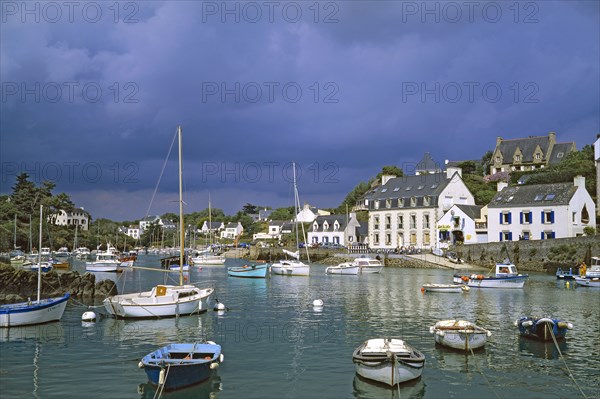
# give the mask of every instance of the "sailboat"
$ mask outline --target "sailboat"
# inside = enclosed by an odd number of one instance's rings
[[[209,217],[208,232],[210,239],[208,247],[197,256],[191,258],[192,265],[224,265],[226,258],[223,256],[212,253],[212,228],[211,205],[210,196],[209,199]]]
[[[42,270],[41,253],[38,253],[38,266],[37,299],[34,303],[30,300],[25,302],[3,305],[0,306],[0,327],[11,327],[38,324],[59,320],[63,314],[70,294],[68,293],[61,297],[41,299],[41,279]],[[42,236],[43,206],[40,204],[40,219],[39,242],[41,248],[42,240]]]
[[[288,260],[281,260],[275,263],[271,264],[271,274],[293,276],[308,276],[310,273],[310,267],[301,261],[300,258],[298,223],[297,217],[299,209],[299,197],[297,187],[295,164],[293,162],[293,175],[294,199],[294,203],[296,219],[295,227],[296,237],[296,252],[292,252],[285,249],[282,251],[294,259]],[[308,257],[308,250],[307,252],[307,259]],[[309,263],[310,259],[308,259]]]
[[[182,145],[181,126],[177,130],[179,150],[179,210],[180,220],[179,227],[180,231],[179,272],[179,285],[157,285],[149,291],[117,295],[106,298],[103,302],[108,313],[118,318],[144,318],[169,317],[197,313],[207,311],[209,298],[213,294],[214,288],[205,288],[201,289],[193,285],[183,285],[184,258],[185,254],[184,242],[184,226],[182,190]]]

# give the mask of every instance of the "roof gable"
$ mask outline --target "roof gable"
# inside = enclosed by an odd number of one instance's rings
[[[545,206],[568,205],[570,201],[577,189],[573,183],[554,183],[552,184],[521,185],[505,187],[501,192],[497,193],[489,204],[489,208],[500,208],[526,206],[541,207]]]
[[[531,136],[526,138],[502,140],[496,150],[500,152],[505,163],[513,160],[515,154],[519,149],[521,157],[521,162],[533,162],[536,150],[541,151],[543,155],[542,160],[546,160],[549,154],[547,154],[550,141],[549,136]]]

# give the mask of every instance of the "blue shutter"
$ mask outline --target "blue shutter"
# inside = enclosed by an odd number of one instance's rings
[[[508,235],[508,241],[512,241],[512,232],[509,232]]]
[[[499,215],[499,223],[502,224],[503,224],[503,216],[502,211]]]
[[[551,211],[550,216],[550,223],[554,223],[554,211]]]
[[[543,210],[541,213],[541,222],[544,223],[545,223],[545,214]]]
[[[544,232],[541,232],[541,238],[543,241],[544,237]]]
[[[555,232],[553,232],[552,231],[551,236],[550,238],[554,239],[555,237]]]
[[[503,240],[503,234],[501,231],[499,234],[499,241],[502,242]]]
[[[530,210],[529,215],[529,223],[532,224],[533,222],[532,213]]]
[[[511,224],[512,215],[513,214],[509,212],[508,215],[508,224]]]
[[[523,212],[520,212],[520,224],[523,224]]]

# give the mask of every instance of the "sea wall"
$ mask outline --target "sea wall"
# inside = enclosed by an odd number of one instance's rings
[[[95,298],[104,298],[108,296],[117,294],[116,284],[111,280],[104,280],[98,283],[95,282],[95,276],[89,272],[81,275],[76,271],[71,271],[63,273],[57,273],[55,270],[50,272],[42,274],[42,289],[41,293],[42,297],[51,297],[64,295],[68,291],[72,297],[82,300],[92,300]],[[37,272],[20,269],[16,269],[10,265],[0,264],[0,302],[9,303],[24,301],[37,296],[37,282],[38,276]]]
[[[582,237],[545,240],[533,240],[464,245],[453,248],[466,262],[484,267],[491,267],[496,263],[502,261],[507,258],[507,250],[509,259],[518,266],[519,271],[545,271],[553,274],[558,267],[566,268],[578,266],[586,258],[586,253],[590,256],[600,256],[600,240],[599,236],[591,237]]]

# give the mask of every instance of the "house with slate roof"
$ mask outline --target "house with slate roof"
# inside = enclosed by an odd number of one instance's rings
[[[348,215],[337,215],[317,216],[308,232],[308,243],[331,244],[336,244],[346,246],[357,241],[356,230],[361,225],[356,218],[356,214],[353,212]]]
[[[330,215],[330,212],[323,210],[318,209],[317,207],[311,206],[309,204],[305,204],[302,210],[299,211],[296,217],[297,222],[307,223],[311,223],[315,220],[317,216],[322,215]]]
[[[490,167],[490,174],[504,172],[533,170],[546,167],[552,164],[559,163],[569,152],[577,150],[574,142],[556,143],[556,132],[551,132],[546,136],[529,136],[528,138],[512,139],[504,139],[501,137],[497,137],[496,146],[492,156]]]
[[[241,235],[243,231],[243,227],[241,223],[237,222],[238,223],[232,222],[234,223],[228,223],[223,231],[221,231],[220,237],[223,238],[234,239],[240,235]]]
[[[69,226],[73,225],[77,225],[83,232],[88,230],[90,214],[82,208],[74,208],[68,212],[62,209],[59,210],[58,213],[52,215],[47,218],[56,225]]]
[[[204,222],[200,230],[200,232],[206,235],[210,233],[215,233],[219,232],[225,228],[225,226],[223,222],[216,221],[214,222],[204,221]]]
[[[382,176],[382,184],[366,192],[357,208],[367,209],[369,214],[368,235],[368,243],[371,248],[378,249],[394,249],[412,246],[423,248],[437,247],[439,234],[436,223],[454,204],[475,205],[474,198],[462,179],[462,171],[458,168],[447,168],[446,172],[424,173],[412,176],[397,177],[386,175]]]
[[[504,183],[499,183],[499,191],[488,205],[488,238],[490,242],[507,241],[549,239],[581,236],[585,227],[596,227],[596,210],[594,202],[585,187],[585,177],[576,176],[573,183],[562,183],[527,185],[508,186]]]
[[[454,204],[437,222],[437,228],[439,232],[439,241],[441,247],[445,247],[449,244],[463,243],[468,244],[484,243],[488,242],[487,233],[487,207],[474,205]]]

